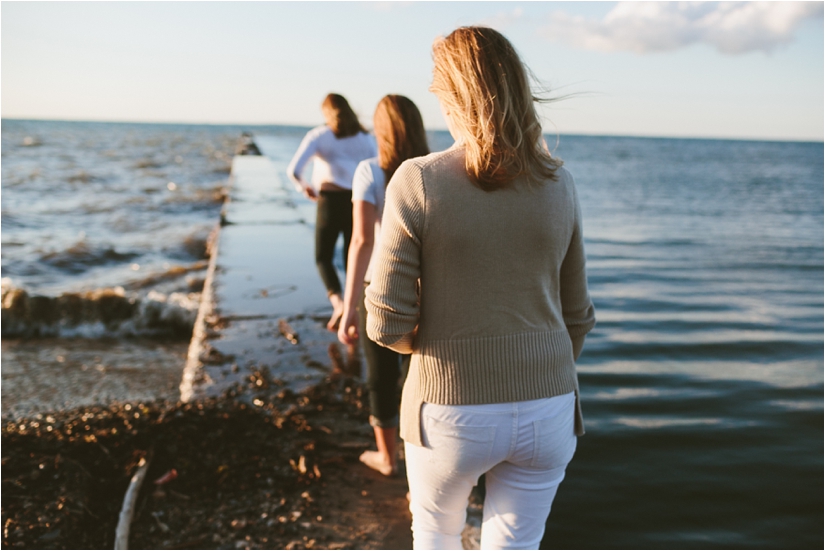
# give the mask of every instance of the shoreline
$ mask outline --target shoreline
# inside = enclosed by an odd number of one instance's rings
[[[272,162],[264,156],[238,155],[233,161],[228,194],[221,217],[222,223],[210,238],[210,260],[197,317],[180,381],[180,399],[161,393],[159,399],[135,398],[125,392],[105,405],[84,405],[57,412],[36,412],[16,418],[3,415],[3,500],[4,548],[112,546],[119,503],[140,458],[150,459],[149,473],[140,494],[131,534],[132,548],[188,547],[249,548],[411,548],[410,522],[404,477],[386,478],[360,464],[358,456],[373,443],[361,383],[340,371],[354,368],[357,357],[342,367],[334,333],[325,330],[327,303],[312,261],[311,205],[295,204]],[[162,487],[151,482],[174,468],[179,478]]]
[[[251,372],[245,385],[236,384],[221,396],[182,402],[153,401],[85,407],[54,414],[37,415],[25,422],[6,422],[3,427],[3,548],[112,548],[120,505],[132,475],[141,459],[149,461],[147,479],[140,491],[130,537],[130,548],[307,549],[363,549],[410,548],[411,538],[404,479],[388,479],[360,465],[357,456],[370,445],[371,432],[359,382],[345,377],[330,377],[303,394],[293,394],[264,370]],[[164,475],[169,482],[157,483]]]

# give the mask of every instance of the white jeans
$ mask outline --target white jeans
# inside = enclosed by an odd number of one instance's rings
[[[575,393],[539,400],[494,404],[454,406],[425,403],[420,411],[424,447],[405,444],[406,464],[410,492],[414,549],[461,549],[461,534],[465,524],[469,495],[480,476],[486,473],[486,488],[481,535],[481,549],[538,549],[555,494],[564,477],[566,467],[575,452],[577,440],[574,431]]]

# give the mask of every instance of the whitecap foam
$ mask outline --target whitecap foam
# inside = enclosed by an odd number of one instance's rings
[[[65,293],[56,297],[30,295],[25,289],[17,288],[9,278],[2,278],[2,337],[60,337],[67,338],[136,337],[152,337],[182,340],[190,338],[199,306],[200,293],[185,293],[175,292],[167,295],[153,290],[144,295],[126,292],[123,287],[106,288],[80,293]]]

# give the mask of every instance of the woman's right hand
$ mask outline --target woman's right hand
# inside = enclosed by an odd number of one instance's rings
[[[359,337],[358,332],[358,316],[357,311],[354,310],[350,311],[345,311],[345,312],[340,321],[338,331],[338,338],[340,342],[346,345],[352,345],[357,343]]]

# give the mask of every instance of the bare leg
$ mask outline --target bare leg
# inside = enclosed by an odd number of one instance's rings
[[[362,463],[386,476],[393,476],[397,471],[397,427],[385,428],[375,426],[374,430],[378,451],[366,451],[359,457]]]
[[[344,304],[341,295],[338,293],[329,293],[329,299],[333,309],[333,313],[327,324],[327,329],[333,332],[337,332],[339,323],[343,314],[343,310]]]

